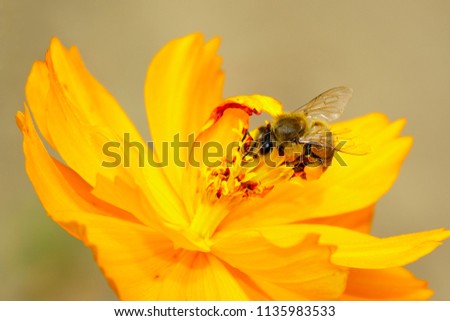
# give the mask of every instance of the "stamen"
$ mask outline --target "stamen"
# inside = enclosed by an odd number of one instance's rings
[[[246,199],[257,196],[262,197],[269,193],[277,183],[288,180],[292,175],[292,167],[280,166],[285,159],[273,153],[266,158],[254,159],[250,162],[246,155],[243,155],[244,148],[236,147],[232,152],[231,161],[223,160],[220,166],[212,168],[205,168],[206,174],[202,177],[207,177],[206,190],[206,197],[208,202],[213,203],[226,198],[229,201]],[[246,161],[242,160],[246,157]]]

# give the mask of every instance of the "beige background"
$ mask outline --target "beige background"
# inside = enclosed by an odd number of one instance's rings
[[[0,99],[1,153],[0,164],[0,299],[12,300],[107,299],[115,298],[92,259],[90,252],[47,218],[24,171],[20,132],[15,128],[14,113],[22,107],[26,77],[34,60],[43,58],[51,36],[57,35],[66,46],[73,44],[78,46],[90,70],[117,98],[148,139],[143,100],[143,83],[149,61],[159,48],[170,39],[201,30],[208,38],[219,34],[223,40],[221,49],[226,75],[225,96],[249,93],[272,95],[293,109],[322,91],[341,84],[352,86],[355,92],[344,118],[349,118],[375,111],[383,112],[393,119],[405,116],[409,121],[404,133],[415,136],[415,144],[394,187],[379,203],[373,231],[375,235],[386,236],[441,227],[450,228],[450,171],[448,167],[450,156],[447,133],[450,115],[450,1],[445,1],[221,1],[68,1],[0,0],[0,68],[1,72]],[[409,267],[420,277],[429,280],[437,300],[450,300],[450,241],[433,253]]]

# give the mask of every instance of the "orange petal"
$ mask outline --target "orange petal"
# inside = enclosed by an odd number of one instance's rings
[[[213,240],[212,252],[230,265],[248,275],[258,286],[264,292],[273,299],[335,299],[339,297],[345,288],[346,273],[344,269],[332,265],[329,261],[331,253],[331,248],[317,244],[318,237],[310,234],[298,231],[295,226],[286,226],[280,234],[278,230],[266,229],[262,230],[254,229],[245,229],[235,233],[217,233]]]
[[[64,226],[75,237],[80,238],[79,231],[75,225],[65,225],[69,213],[89,213],[114,217],[134,223],[138,220],[153,229],[159,230],[177,246],[187,248],[203,248],[204,240],[195,235],[191,235],[176,216],[177,212],[171,214],[174,218],[172,222],[170,215],[163,211],[156,213],[154,208],[150,206],[139,190],[136,191],[136,195],[129,195],[130,191],[122,186],[120,181],[110,182],[100,180],[104,185],[108,184],[109,189],[103,185],[96,191],[112,197],[128,198],[114,204],[136,210],[136,212],[129,213],[92,195],[92,187],[85,182],[82,178],[69,168],[50,157],[44,147],[34,127],[27,108],[25,114],[17,113],[17,123],[24,136],[24,150],[26,158],[26,166],[28,174],[41,200],[49,215],[59,224]],[[126,206],[125,201],[134,203]]]
[[[219,161],[219,164],[226,156],[231,155],[231,151],[239,146],[245,130],[248,126],[248,121],[249,115],[241,109],[236,108],[224,110],[220,118],[218,118],[214,124],[205,130],[201,132],[195,141],[199,144],[191,150],[190,156],[192,161],[190,163],[189,169],[198,168],[214,167],[214,162]],[[217,151],[217,157],[209,157],[208,155],[212,155]]]
[[[39,129],[42,135],[49,144],[54,148],[56,148],[51,138],[47,125],[48,94],[49,94],[50,88],[49,72],[46,63],[41,61],[36,61],[33,65],[27,80],[25,88],[28,106],[29,106]]]
[[[350,269],[347,283],[347,287],[341,299],[346,300],[428,300],[433,293],[433,291],[427,288],[427,282],[416,278],[411,272],[403,268],[391,268],[387,269],[376,270],[370,269]]]
[[[197,136],[203,123],[207,120],[212,110],[220,103],[223,83],[223,74],[220,68],[221,58],[216,55],[219,44],[219,38],[214,38],[205,45],[202,34],[193,34],[183,38],[172,40],[153,58],[148,71],[145,86],[145,97],[148,119],[155,151],[159,159],[166,158],[169,162],[169,167],[164,171],[176,191],[181,185],[181,178],[184,166],[175,165],[172,147],[165,156],[162,149],[162,142],[174,142],[174,135],[179,134],[179,142],[188,142],[189,135]],[[187,160],[187,146],[179,149],[179,158],[183,161]]]
[[[190,261],[182,261],[177,264],[176,270],[169,275],[173,278],[167,280],[164,285],[163,290],[160,294],[159,299],[173,299],[174,292],[176,300],[247,300],[249,297],[231,273],[222,263],[222,262],[212,255],[198,252],[195,254],[190,254],[194,257]]]
[[[98,264],[108,280],[117,293],[120,299],[127,300],[244,300],[248,297],[228,269],[214,256],[200,252],[188,251],[181,249],[175,250],[172,243],[163,235],[144,226],[121,220],[107,218],[87,213],[76,213],[68,212],[60,223],[71,229],[78,229],[84,243],[92,249]]]
[[[117,198],[113,198],[115,194],[120,194],[122,199],[131,193],[129,186],[125,184],[121,185],[111,182],[108,189],[108,194],[102,194],[101,189],[98,193],[94,193],[95,197],[91,194],[94,190],[91,185],[86,182],[73,170],[50,157],[35,130],[29,112],[26,110],[24,115],[18,113],[18,121],[24,136],[24,150],[27,163],[27,171],[43,204],[47,211],[53,214],[62,210],[72,209],[73,203],[73,202],[80,203],[79,196],[83,197],[87,203],[100,204],[105,208],[117,206],[116,211],[130,213],[125,216],[131,220],[137,219],[148,225],[154,225],[155,220],[154,216],[155,210],[142,207],[145,203],[146,199],[127,198],[126,207],[116,202]],[[72,205],[64,205],[64,209],[60,208],[63,205],[58,205],[61,201]],[[67,194],[61,198],[54,196],[60,194]],[[107,179],[99,175],[100,181]],[[43,172],[42,168],[47,168],[47,172]],[[59,192],[48,192],[55,189]],[[96,212],[89,209],[83,209],[92,212]],[[50,180],[54,178],[54,183]],[[74,194],[79,194],[78,198]],[[130,194],[133,196],[138,194]]]
[[[155,213],[155,208],[149,205],[147,198],[143,195],[141,190],[137,190],[134,194],[119,180],[109,182],[99,175],[101,184],[98,190],[94,190],[82,178],[69,168],[50,157],[44,147],[34,127],[27,108],[24,115],[19,112],[17,116],[17,123],[24,136],[24,150],[26,158],[26,165],[28,174],[44,206],[51,217],[60,225],[66,219],[68,211],[78,211],[111,216],[134,222],[138,220],[151,228],[159,230],[164,233],[166,238],[170,238],[177,246],[187,248],[204,248],[204,240],[194,235],[190,235],[181,219],[177,217],[178,212],[167,212],[163,210]],[[122,199],[111,204],[93,196],[91,192],[99,193],[103,196]],[[131,213],[122,210],[121,206],[135,210]],[[69,230],[70,233],[79,238],[77,230]]]
[[[232,267],[225,262],[221,261],[233,275],[235,279],[246,294],[249,300],[258,301],[263,301],[270,300],[271,298],[266,291],[263,291],[258,281],[258,284],[247,275],[237,269]]]
[[[356,268],[367,269],[382,269],[402,266],[413,262],[425,255],[433,251],[436,247],[440,245],[442,240],[450,237],[450,231],[439,229],[384,238],[379,238],[366,234],[338,227],[322,225],[304,224],[295,226],[299,233],[315,233],[321,235],[319,243],[338,246],[336,250],[331,257],[331,262],[337,265]],[[285,230],[289,231],[289,228],[281,227],[273,227],[269,230],[277,229],[281,234]]]
[[[90,119],[89,123],[107,127],[118,136],[123,137],[124,132],[130,134],[130,140],[142,142],[141,136],[129,118],[113,96],[104,88],[102,84],[95,79],[86,68],[77,47],[70,47],[65,56],[64,49],[59,43],[59,48],[60,52],[55,54],[54,59],[52,56],[52,63],[59,81],[67,85],[68,94],[75,100],[78,108],[83,109],[83,116]]]
[[[302,223],[307,224],[318,224],[335,226],[344,228],[364,233],[369,233],[371,228],[373,215],[374,215],[374,206],[369,206],[369,207],[351,212],[339,215],[327,217],[322,217],[303,221]]]
[[[244,96],[237,96],[228,98],[224,101],[217,107],[213,110],[207,122],[203,125],[202,131],[206,130],[218,121],[223,115],[225,111],[232,109],[239,109],[244,111],[250,116],[254,114],[258,115],[265,112],[274,117],[282,113],[283,109],[282,104],[273,98],[268,96],[258,95],[251,95],[247,96],[243,95]]]
[[[214,143],[222,146],[222,156],[227,155],[229,148],[237,147],[241,142],[248,127],[249,121],[249,117],[254,114],[261,114],[263,111],[273,115],[276,115],[282,112],[282,105],[277,101],[271,97],[259,95],[253,95],[249,96],[239,96],[228,98],[220,105],[213,110],[208,120],[204,125],[200,133],[195,140],[201,144],[198,148],[199,152],[196,152],[196,160],[200,162],[202,153],[201,148],[208,143]],[[200,166],[208,165],[203,161]]]
[[[204,143],[211,142],[216,142],[225,148],[232,142],[240,142],[248,125],[249,116],[243,108],[230,108],[222,111],[220,117],[217,118],[211,126],[202,131],[196,139],[196,141]]]
[[[187,225],[185,213],[182,203],[173,193],[160,168],[149,166],[139,166],[138,162],[141,152],[134,148],[130,148],[130,166],[125,168],[123,158],[125,148],[123,139],[125,134],[129,135],[130,142],[136,142],[142,146],[142,151],[146,156],[148,149],[139,134],[115,100],[86,70],[76,49],[66,50],[56,38],[53,38],[47,57],[46,64],[38,63],[33,68],[27,84],[27,100],[45,135],[69,167],[79,174],[90,186],[95,187],[95,195],[106,202],[118,205],[117,198],[112,196],[122,194],[129,195],[138,189],[145,195],[138,201],[147,203],[145,210],[136,211],[136,205],[122,208],[133,213],[139,220],[148,224],[155,220],[151,215],[171,225]],[[103,166],[106,157],[104,153],[104,145],[111,142],[118,143],[117,154],[122,155],[122,161],[118,166],[108,167]],[[119,180],[123,184],[110,184],[113,190],[109,193],[101,188],[96,188],[97,182],[99,176],[111,182]],[[43,93],[48,86],[47,96]],[[39,88],[40,82],[44,84],[43,88]]]
[[[63,218],[67,211],[77,211],[90,212],[99,215],[110,216],[131,221],[137,220],[130,214],[98,199],[90,194],[92,188],[85,182],[73,171],[56,160],[49,156],[35,130],[27,108],[24,115],[20,111],[16,117],[18,125],[24,136],[23,146],[26,160],[26,169],[32,183],[43,205],[47,211],[52,214],[56,221]],[[77,238],[76,231],[70,231]]]
[[[124,133],[129,133],[132,140],[141,140],[140,136],[131,122],[115,100],[86,70],[75,48],[69,51],[65,49],[57,39],[53,37],[47,57],[46,63],[36,62],[32,69],[26,85],[27,102],[44,137],[53,147],[57,149],[70,167],[74,169],[89,183],[93,186],[102,158],[102,144],[95,151],[100,155],[91,161],[91,156],[94,152],[91,145],[109,141],[120,141]],[[63,138],[72,139],[69,145],[79,153],[75,156],[68,152],[64,153],[60,151]],[[66,135],[59,135],[65,130],[67,131]],[[80,152],[84,156],[80,162]],[[71,138],[72,131],[77,131]],[[70,147],[62,148],[63,152]]]

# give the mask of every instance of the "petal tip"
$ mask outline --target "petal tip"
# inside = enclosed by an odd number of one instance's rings
[[[204,42],[204,37],[203,33],[199,32],[195,32],[178,38],[173,39],[170,43],[180,43],[184,42],[192,46],[201,46]]]
[[[23,112],[22,111],[18,111],[16,114],[15,118],[16,120],[16,124],[21,131],[22,132],[24,132],[25,128],[25,116]]]
[[[54,36],[53,36],[50,41],[50,50],[55,47],[61,47],[62,45],[62,44],[58,37]]]
[[[215,52],[219,47],[221,42],[221,38],[218,36],[214,36],[207,42],[207,46],[210,46]]]

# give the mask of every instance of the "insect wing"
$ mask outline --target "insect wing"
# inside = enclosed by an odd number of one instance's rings
[[[308,132],[308,134],[302,137],[298,140],[298,143],[303,144],[310,144],[316,146],[320,146],[328,148],[334,148],[334,143],[333,141],[334,137],[332,132],[327,128],[322,126],[317,126],[319,127],[313,128]]]
[[[312,119],[320,119],[329,122],[333,121],[339,118],[342,114],[346,105],[351,98],[353,90],[348,87],[343,86],[339,87],[333,88],[321,94],[306,104],[294,111],[294,113],[303,112],[307,118]]]
[[[365,155],[371,152],[371,146],[365,141],[359,137],[352,136],[350,130],[342,129],[339,131],[334,131],[324,127],[319,127],[317,130],[313,130],[305,136],[297,141],[301,144],[310,144],[316,146],[320,146],[326,148],[332,148],[336,151],[354,155]]]
[[[370,145],[362,139],[358,137],[353,137],[338,135],[333,135],[333,139],[334,149],[340,152],[343,152],[348,154],[357,155],[366,155],[371,152],[372,149]]]

